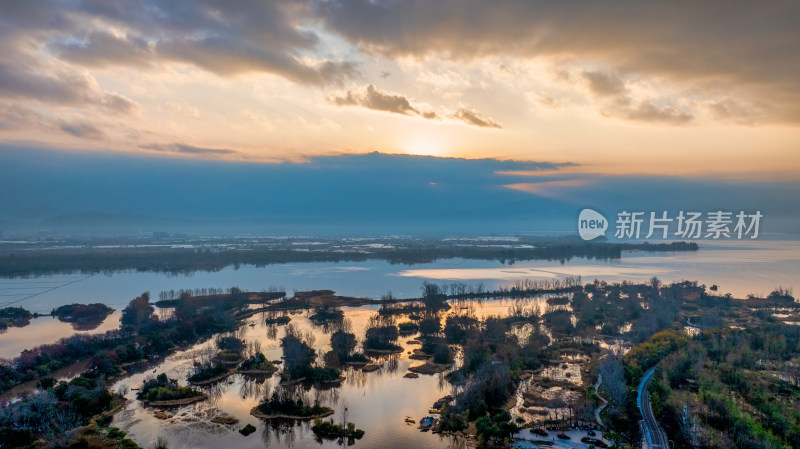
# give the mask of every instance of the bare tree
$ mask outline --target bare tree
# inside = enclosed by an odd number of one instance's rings
[[[607,397],[612,406],[618,409],[623,408],[626,402],[628,391],[624,375],[624,369],[621,362],[617,356],[613,354],[608,354],[600,363],[598,369],[599,374],[602,375],[602,383],[600,387]]]

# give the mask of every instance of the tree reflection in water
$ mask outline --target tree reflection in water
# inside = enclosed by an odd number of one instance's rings
[[[330,404],[332,407],[339,403],[340,397],[340,389],[338,388],[321,389],[315,388],[314,393],[315,400],[318,400],[322,404]]]
[[[291,420],[278,420],[275,419],[263,421],[264,427],[261,437],[265,447],[271,447],[274,442],[274,447],[287,448],[293,447],[296,440],[298,430],[305,430],[307,425],[297,426],[295,421]]]
[[[348,385],[353,386],[362,387],[367,386],[368,374],[360,369],[349,367],[346,373],[346,381]]]
[[[266,375],[243,375],[240,387],[239,394],[242,399],[252,398],[255,399],[262,397],[268,385],[267,379],[272,376]]]
[[[309,322],[313,329],[318,329],[322,331],[323,335],[329,335],[340,330],[344,332],[351,333],[353,332],[353,326],[351,320],[342,316],[335,316],[324,319],[309,319]],[[308,309],[307,316],[311,317],[312,311]]]
[[[227,383],[227,378],[222,380],[205,386],[199,387],[203,392],[208,395],[208,399],[209,403],[216,405],[222,397],[225,392],[225,387]]]

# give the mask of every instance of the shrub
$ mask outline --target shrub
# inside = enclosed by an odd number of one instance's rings
[[[251,424],[247,424],[245,427],[239,430],[239,433],[243,435],[243,436],[247,436],[256,431],[256,427]]]
[[[269,360],[266,357],[263,353],[259,352],[245,360],[239,366],[240,371],[272,371],[276,370],[275,365]]]
[[[194,374],[187,379],[191,382],[201,382],[221,376],[228,373],[228,369],[223,365],[219,363],[215,364],[196,365]]]

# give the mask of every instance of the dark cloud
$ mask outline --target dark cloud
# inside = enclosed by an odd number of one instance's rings
[[[709,103],[708,108],[713,116],[720,121],[751,125],[759,121],[763,121],[764,117],[764,113],[762,105],[758,103],[745,104],[734,99],[726,98]]]
[[[375,110],[411,116],[418,116],[428,120],[437,120],[441,118],[437,112],[430,110],[421,110],[413,106],[411,100],[402,95],[381,91],[371,84],[363,88],[351,89],[342,94],[332,96],[328,102],[338,106],[359,106]],[[491,128],[502,128],[498,123],[474,110],[467,108],[462,108],[449,116],[472,126]]]
[[[604,99],[601,105],[601,112],[605,115],[635,121],[669,124],[676,125],[685,124],[693,120],[694,116],[690,113],[670,105],[658,105],[649,101],[634,102],[630,97],[629,92],[620,76],[614,73],[599,71],[585,71],[580,74],[587,82],[590,90],[593,94]]]
[[[694,117],[690,114],[670,106],[660,107],[648,102],[644,102],[634,107],[630,107],[624,110],[623,116],[629,120],[673,124],[682,124],[690,122]]]
[[[140,146],[140,148],[157,151],[159,152],[180,154],[222,156],[227,155],[236,154],[236,151],[228,149],[221,149],[205,148],[175,143],[177,144],[153,144]]]
[[[316,11],[328,28],[367,51],[391,57],[446,55],[457,60],[466,60],[489,55],[509,55],[525,57],[545,57],[600,63],[619,72],[654,77],[711,97],[732,96],[746,103],[761,102],[764,106],[764,119],[775,121],[800,121],[800,65],[795,62],[800,50],[800,35],[797,31],[800,3],[775,0],[755,3],[743,0],[719,3],[640,1],[634,4],[595,2],[581,3],[502,0],[487,2],[481,0],[405,1],[373,0],[334,0],[317,3]],[[608,80],[595,76],[594,87],[607,91],[616,88]]]
[[[65,122],[60,125],[61,131],[79,138],[98,139],[105,137],[105,133],[97,127],[89,123],[83,122]]]
[[[85,78],[63,74],[56,76],[41,75],[23,65],[14,64],[9,62],[0,62],[0,95],[13,98],[32,98],[55,103],[73,103],[80,102],[85,92],[89,90],[89,86]]]
[[[158,46],[159,54],[165,58],[188,63],[222,76],[227,76],[250,72],[263,72],[274,73],[296,82],[304,84],[319,84],[340,83],[358,72],[355,62],[346,62],[324,61],[317,65],[307,64],[279,47],[249,45],[238,41],[221,38],[207,38],[205,39],[179,39],[163,42]]]
[[[378,89],[371,84],[362,90],[349,90],[342,96],[333,96],[330,101],[336,105],[340,106],[355,105],[364,107],[370,109],[406,115],[420,115],[419,111],[411,105],[409,100],[403,95],[389,93]]]
[[[619,95],[625,91],[625,86],[623,81],[619,77],[614,74],[600,71],[587,71],[582,74],[588,83],[590,90],[597,95],[605,96],[612,95]]]
[[[47,45],[55,41],[76,38],[75,32],[83,25],[71,11],[77,6],[72,3],[44,1],[31,2],[0,2],[0,98],[19,100],[34,100],[39,102],[79,108],[87,107],[100,109],[105,113],[130,114],[138,111],[139,105],[127,97],[101,89],[94,78],[86,72],[43,56],[47,54]]]
[[[0,68],[0,95],[16,98],[28,97],[50,102],[75,105],[90,102],[116,110],[133,108],[121,98],[102,97],[104,93],[80,94],[81,71],[72,72],[60,62],[89,67],[129,66],[136,67],[160,67],[171,62],[186,63],[225,77],[252,72],[274,74],[304,85],[337,84],[359,75],[358,57],[331,56],[347,53],[322,38],[331,32],[344,38],[362,52],[389,57],[409,57],[443,56],[461,62],[490,55],[586,62],[599,69],[582,74],[596,96],[617,97],[625,86],[620,75],[654,79],[674,87],[677,93],[708,104],[713,117],[731,121],[800,121],[800,66],[795,61],[800,53],[800,33],[796,32],[800,3],[774,0],[759,3],[736,0],[721,5],[647,0],[633,4],[592,2],[575,5],[569,2],[454,0],[355,0],[191,1],[125,0],[113,3],[103,0],[67,1],[0,1],[0,63],[12,66]],[[39,68],[35,60],[53,55],[61,61]]]
[[[187,63],[222,76],[251,72],[273,73],[299,83],[316,85],[340,82],[357,74],[357,66],[353,61],[336,60],[314,55],[321,38],[311,29],[313,19],[308,17],[309,5],[305,2],[289,0],[232,2],[220,0],[201,0],[189,3],[148,0],[133,0],[118,2],[89,0],[81,2],[44,1],[38,7],[15,4],[35,2],[4,2],[0,8],[0,27],[14,27],[10,35],[27,37],[16,41],[16,50],[20,51],[33,40],[65,61],[90,67],[123,66],[150,67],[169,61]],[[73,20],[60,20],[56,17],[67,17]]]
[[[40,72],[27,65],[23,59],[19,64],[0,61],[0,97],[19,99],[31,99],[44,102],[68,105],[93,105],[98,106],[108,111],[126,114],[134,112],[138,109],[138,105],[130,99],[115,93],[101,91],[87,75],[75,71],[65,70],[49,73]]]
[[[375,110],[405,115],[410,115],[419,116],[425,119],[432,120],[439,120],[439,115],[433,111],[423,111],[413,106],[408,98],[402,95],[381,91],[371,84],[363,88],[347,90],[344,94],[332,96],[329,100],[332,104],[339,106],[359,106]]]
[[[81,42],[55,43],[50,46],[60,58],[79,64],[92,67],[102,67],[122,64],[145,67],[153,65],[155,58],[155,48],[144,39],[136,37],[122,37],[103,31],[96,31],[91,33]]]
[[[454,114],[450,116],[452,117],[474,126],[489,128],[496,128],[498,129],[503,128],[498,123],[489,118],[482,116],[481,114],[474,110],[466,108],[461,108]]]

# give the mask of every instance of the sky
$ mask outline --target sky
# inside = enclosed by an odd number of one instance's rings
[[[385,0],[165,1],[44,0],[0,3],[0,151],[13,160],[28,157],[35,167],[44,153],[65,161],[126,161],[179,170],[200,162],[205,170],[259,170],[290,174],[273,168],[320,163],[341,175],[343,163],[415,161],[462,182],[451,185],[465,196],[470,190],[465,167],[481,167],[480,179],[492,179],[486,190],[539,201],[572,195],[585,198],[600,185],[651,192],[660,183],[698,187],[712,182],[719,193],[731,185],[746,191],[796,192],[800,157],[800,35],[797,31],[800,4],[793,2],[569,2],[445,0]],[[0,199],[0,205],[52,207],[45,199],[20,194]],[[420,186],[396,185],[397,191],[416,192],[435,181],[420,180]],[[781,210],[795,207],[788,199]],[[11,175],[8,163],[0,174]]]

